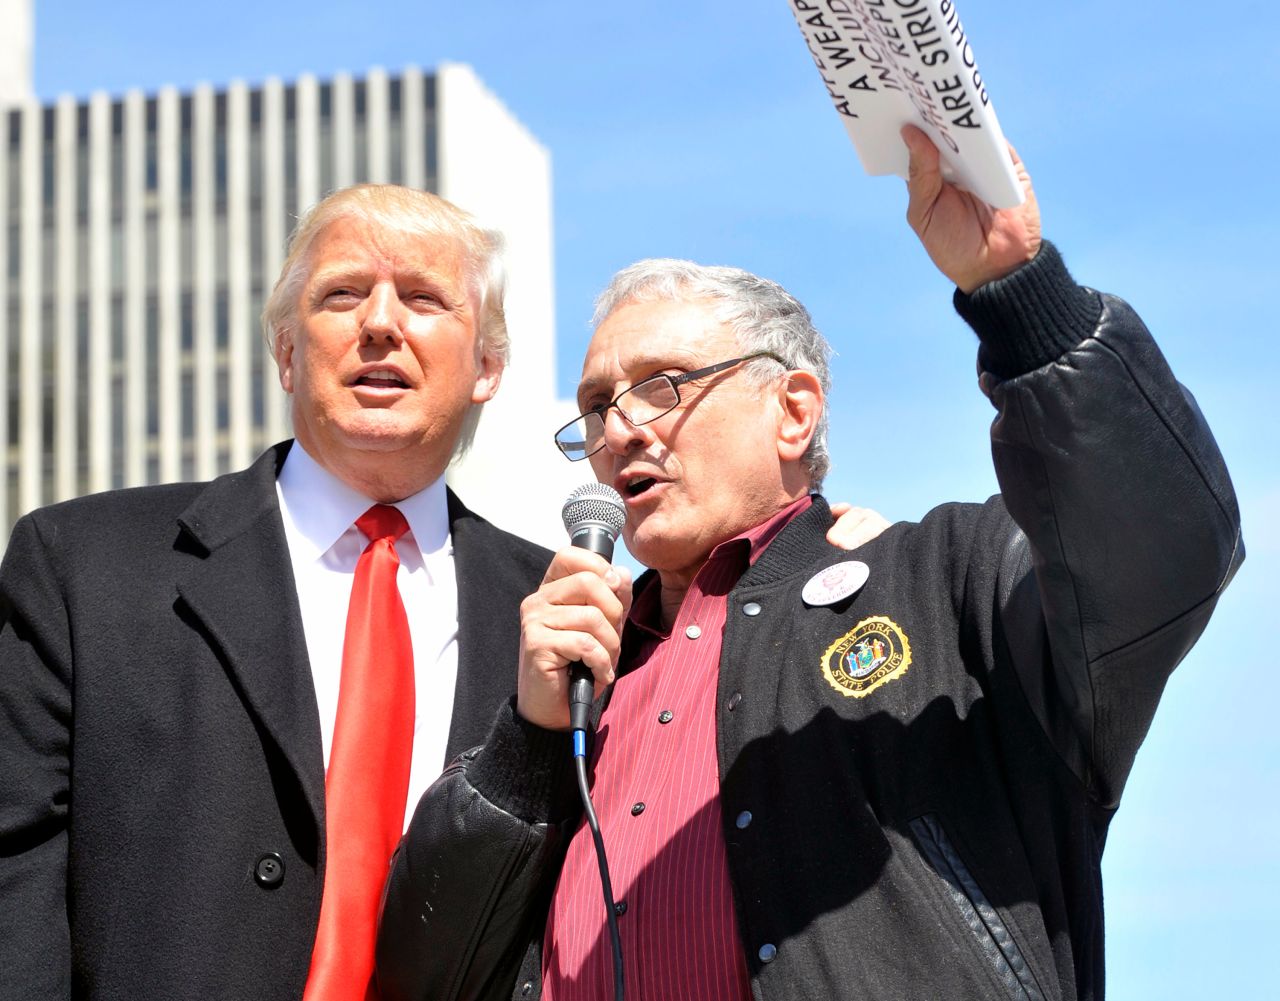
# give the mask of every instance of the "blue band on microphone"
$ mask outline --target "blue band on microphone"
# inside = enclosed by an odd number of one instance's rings
[[[573,731],[573,753],[574,757],[581,757],[585,758],[585,732],[579,729]]]

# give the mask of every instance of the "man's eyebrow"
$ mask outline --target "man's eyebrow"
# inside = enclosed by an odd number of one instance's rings
[[[313,286],[326,285],[345,280],[353,280],[367,275],[370,270],[366,267],[361,267],[357,262],[341,262],[317,268],[311,272],[307,284]]]
[[[670,354],[657,355],[653,354],[639,355],[628,359],[625,368],[629,371],[644,373],[633,380],[632,385],[659,371],[672,368],[690,370],[699,366],[700,362],[690,353],[684,353],[686,357],[681,357],[681,351]],[[587,397],[603,392],[606,387],[613,389],[613,380],[607,377],[585,379],[579,385],[576,398],[580,401]]]
[[[610,380],[604,379],[589,379],[580,382],[576,395],[578,401],[581,402],[584,398],[596,395],[601,392],[603,387],[609,384]]]
[[[367,279],[371,273],[371,268],[359,262],[338,262],[316,268],[306,282],[317,293],[325,286]],[[455,297],[451,292],[450,278],[446,273],[426,267],[403,267],[396,270],[397,285],[422,286],[441,295],[446,295],[451,300]]]

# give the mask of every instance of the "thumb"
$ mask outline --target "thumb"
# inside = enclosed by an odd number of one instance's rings
[[[909,156],[908,171],[908,184],[912,186],[919,182],[927,182],[933,174],[941,182],[940,155],[936,147],[926,134],[916,126],[907,124],[900,131],[900,135],[907,147]]]
[[[937,149],[924,132],[914,126],[908,125],[903,127],[900,134],[908,149],[909,157],[907,185],[909,198],[907,210],[907,221],[918,234],[923,234],[934,206],[943,189],[940,155]]]

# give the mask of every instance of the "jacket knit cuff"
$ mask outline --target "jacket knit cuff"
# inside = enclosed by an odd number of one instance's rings
[[[572,815],[577,801],[571,738],[567,733],[547,730],[526,721],[515,710],[515,700],[513,696],[500,710],[486,742],[467,769],[467,778],[471,786],[492,804],[529,823],[557,822]]]
[[[1102,300],[1096,291],[1075,284],[1055,246],[1044,240],[1035,258],[1004,278],[985,284],[968,296],[957,289],[953,299],[956,310],[980,338],[979,368],[1007,380],[1034,370],[1056,360],[1095,333],[1102,314]]]

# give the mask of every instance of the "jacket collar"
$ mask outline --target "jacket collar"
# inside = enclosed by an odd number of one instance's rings
[[[290,440],[275,445],[264,452],[248,468],[213,479],[178,518],[179,525],[207,556],[229,541],[242,535],[263,518],[278,517],[278,503],[275,490],[275,480],[293,444]]]
[[[828,504],[820,494],[814,494],[812,505],[792,519],[773,540],[737,583],[735,590],[774,583],[820,560],[843,556],[844,552],[827,542],[826,533],[832,524],[832,516]]]
[[[788,522],[754,561],[736,584],[735,589],[771,584],[795,573],[798,567],[805,567],[825,558],[830,560],[845,553],[827,542],[826,534],[832,523],[832,515],[828,504],[822,495],[813,493],[811,505]],[[637,594],[651,586],[657,586],[654,570],[647,570],[637,579],[634,590]]]

